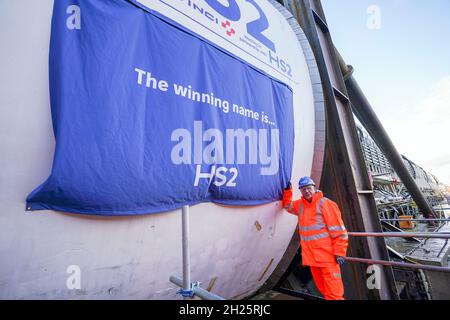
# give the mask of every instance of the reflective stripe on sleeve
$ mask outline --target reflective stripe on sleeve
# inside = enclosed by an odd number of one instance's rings
[[[345,226],[337,225],[339,226],[329,226],[327,227],[329,231],[344,231],[346,230]]]
[[[341,238],[346,239],[348,238],[348,234],[340,234],[336,235],[331,235],[331,238],[336,239],[334,238],[343,237]]]

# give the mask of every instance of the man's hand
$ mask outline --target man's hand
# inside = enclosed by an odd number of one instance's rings
[[[291,182],[289,182],[287,186],[284,190],[290,190],[292,187]]]
[[[343,265],[345,262],[345,258],[341,256],[335,256],[336,260],[336,261],[339,265]]]

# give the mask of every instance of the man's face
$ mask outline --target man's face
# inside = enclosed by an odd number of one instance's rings
[[[307,186],[300,189],[302,195],[306,200],[311,201],[312,198],[316,191],[314,186],[310,185],[312,186]]]

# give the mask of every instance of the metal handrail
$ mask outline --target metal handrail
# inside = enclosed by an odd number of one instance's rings
[[[394,237],[413,238],[411,237],[420,238],[433,238],[450,239],[450,232],[445,232],[425,233],[403,232],[348,232],[349,237],[350,236],[369,237]]]
[[[357,262],[375,265],[392,266],[402,267],[415,269],[419,269],[431,271],[435,271],[447,273],[450,273],[450,268],[437,266],[419,264],[399,262],[392,261],[378,260],[360,258],[350,257],[344,257],[345,260],[351,262]]]
[[[381,218],[380,221],[450,221],[450,218],[445,218],[447,219],[442,218],[424,219],[399,219],[397,218],[393,219],[389,219]]]

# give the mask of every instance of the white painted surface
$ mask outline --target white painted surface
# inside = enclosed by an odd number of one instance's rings
[[[133,217],[104,217],[70,214],[51,211],[25,212],[25,199],[31,190],[47,178],[51,169],[54,146],[49,103],[48,74],[48,52],[53,0],[32,1],[2,0],[0,4],[0,223],[0,299],[178,299],[176,286],[168,281],[170,275],[181,276],[181,211]],[[207,288],[212,279],[217,278],[211,291],[227,298],[245,297],[258,289],[270,275],[280,260],[296,227],[296,218],[280,210],[280,201],[262,206],[248,207],[228,207],[211,204],[201,204],[191,207],[191,253],[192,281],[202,281],[202,287]],[[303,103],[296,107],[296,146],[293,179],[310,172],[312,158],[313,136],[299,131],[315,116]],[[67,280],[71,275],[65,272],[70,265],[80,266],[81,289],[68,289]],[[305,71],[303,85],[310,84]],[[264,276],[261,275],[273,259]]]

